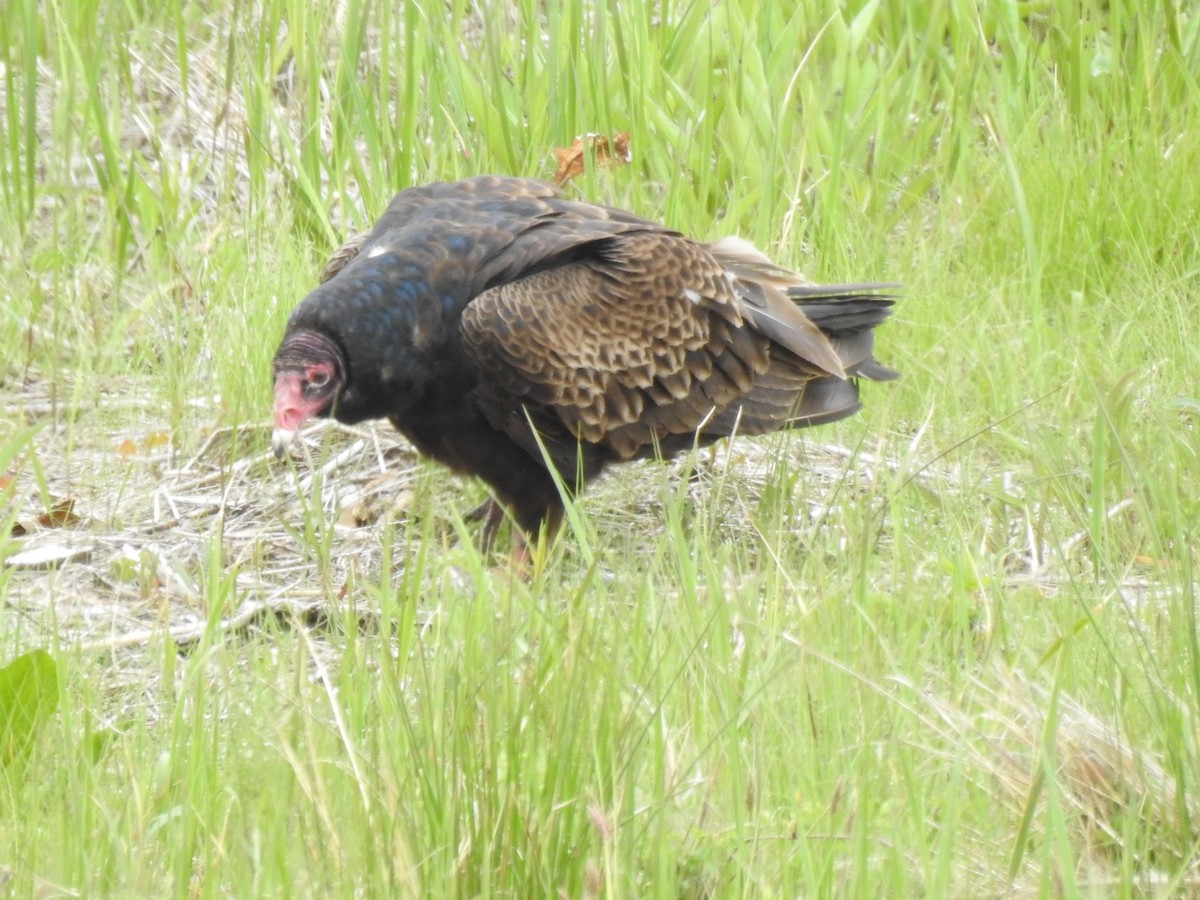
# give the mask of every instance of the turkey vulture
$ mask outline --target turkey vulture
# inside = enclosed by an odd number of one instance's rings
[[[729,237],[707,245],[624,211],[569,199],[554,186],[536,180],[485,176],[406,189],[396,196],[372,230],[336,252],[316,288],[293,310],[274,360],[274,450],[279,457],[310,416],[331,415],[346,423],[385,417],[425,455],[486,482],[526,534],[557,527],[564,507],[548,462],[571,493],[615,462],[672,454],[737,433],[756,434],[835,421],[859,409],[856,376],[885,381],[898,375],[872,358],[873,330],[893,305],[884,284],[817,286],[774,264],[744,240]]]

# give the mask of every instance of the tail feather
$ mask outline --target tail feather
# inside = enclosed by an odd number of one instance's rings
[[[889,316],[899,284],[880,282],[817,285],[776,264],[744,239],[729,236],[706,246],[724,268],[744,313],[755,329],[805,363],[811,375],[825,373],[838,379],[859,376],[875,380],[891,380],[899,375],[873,359],[873,329]]]
[[[861,407],[857,385],[852,381],[827,376],[811,380],[804,387],[787,420],[787,428],[797,428],[825,424],[845,418],[857,412]]]
[[[876,282],[837,284],[813,284],[802,281],[796,281],[787,287],[786,293],[797,300],[848,299],[894,299],[895,295],[880,292],[901,290],[903,286],[897,283],[885,282]]]
[[[848,369],[849,374],[858,377],[863,377],[875,381],[886,381],[897,380],[900,376],[900,372],[880,364],[873,356],[868,356],[863,361]]]
[[[897,379],[900,373],[881,364],[873,358],[874,329],[891,315],[895,294],[881,292],[897,289],[899,285],[884,283],[820,286],[795,286],[786,291],[787,295],[830,342],[843,364],[846,374],[881,381]]]
[[[860,407],[857,378],[885,381],[899,377],[899,373],[880,364],[873,356],[873,330],[889,316],[900,284],[882,282],[817,285],[774,263],[749,243],[737,238],[724,238],[707,247],[723,266],[747,322],[779,348],[772,351],[770,369],[757,377],[755,388],[734,405],[712,417],[702,431],[707,437],[733,432],[760,433],[781,427],[798,428],[835,421],[853,415]]]
[[[876,294],[850,293],[832,296],[825,294],[818,297],[799,296],[788,290],[788,296],[795,301],[800,310],[830,339],[846,339],[862,334],[868,334],[891,315],[894,298],[892,294]]]

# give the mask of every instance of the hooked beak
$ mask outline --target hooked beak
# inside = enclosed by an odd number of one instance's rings
[[[294,441],[301,427],[320,406],[304,399],[301,376],[297,372],[284,371],[276,374],[274,390],[275,396],[273,411],[274,415],[274,427],[271,444],[275,457],[280,460]]]
[[[276,427],[272,432],[271,446],[276,459],[282,459],[289,448],[296,438],[296,430]]]

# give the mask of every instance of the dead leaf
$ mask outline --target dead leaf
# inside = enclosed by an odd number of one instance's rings
[[[395,521],[401,517],[411,502],[413,495],[412,491],[406,488],[402,488],[394,493],[369,489],[385,479],[376,479],[368,488],[368,492],[356,500],[341,509],[335,521],[341,525],[353,528],[371,525],[383,521]]]
[[[72,511],[76,500],[72,498],[68,498],[57,502],[46,512],[36,517],[37,524],[43,528],[58,528],[69,527],[79,524],[82,519]]]
[[[137,448],[134,442],[130,439],[126,438],[118,444],[116,451],[120,456],[128,458],[135,456],[137,452]]]
[[[335,520],[336,524],[351,528],[359,527],[367,523],[363,518],[360,508],[363,505],[359,502],[350,504],[341,508]]]
[[[590,133],[581,137],[576,137],[570,148],[553,148],[558,167],[553,177],[554,184],[561,185],[582,174],[585,166],[584,152],[592,153],[596,168],[608,165],[627,164],[631,159],[629,132],[618,132],[610,139],[606,135]]]
[[[145,437],[144,444],[147,450],[151,450],[170,444],[170,437],[166,432],[152,432]]]

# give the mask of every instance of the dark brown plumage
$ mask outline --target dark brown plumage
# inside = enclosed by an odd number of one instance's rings
[[[551,185],[526,179],[484,177],[409,189],[397,195],[371,232],[356,237],[333,256],[316,288],[293,311],[275,360],[275,447],[278,454],[311,415],[334,415],[344,423],[386,417],[427,456],[488,483],[527,533],[558,525],[563,503],[545,462],[548,457],[569,490],[577,490],[610,463],[676,452],[734,434],[755,434],[834,421],[859,409],[856,376],[885,381],[897,375],[872,358],[872,329],[891,312],[885,284],[819,287],[776,265],[736,237],[705,245],[624,211],[569,200]]]

